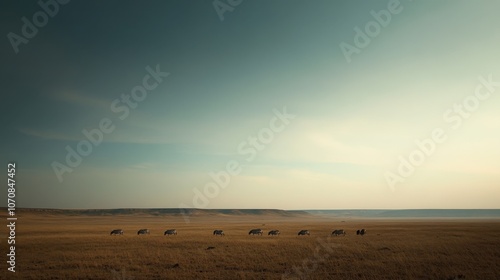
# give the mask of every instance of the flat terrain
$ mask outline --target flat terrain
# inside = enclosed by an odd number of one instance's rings
[[[182,217],[170,215],[158,216],[138,215],[80,216],[37,214],[19,214],[16,229],[16,273],[7,272],[7,232],[5,225],[1,235],[3,261],[0,279],[203,279],[497,279],[500,275],[500,220],[370,220],[308,217],[282,217],[275,215],[213,215],[192,217],[189,223],[185,223]],[[347,236],[329,237],[332,229],[343,229],[347,231]],[[263,228],[265,236],[249,236],[248,231],[253,228]],[[110,230],[119,228],[124,229],[124,236],[110,236]],[[138,236],[136,231],[141,228],[150,228],[151,235]],[[163,236],[163,232],[171,228],[177,229],[178,236]],[[214,229],[223,229],[227,234],[223,237],[211,235]],[[296,236],[300,229],[310,229],[311,236]],[[281,236],[268,236],[267,232],[272,229],[280,229]],[[355,230],[365,228],[367,232],[366,236],[357,236]]]

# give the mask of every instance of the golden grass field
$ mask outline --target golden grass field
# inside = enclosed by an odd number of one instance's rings
[[[193,217],[188,224],[180,216],[140,216],[132,215],[110,216],[79,216],[35,214],[18,215],[16,242],[16,273],[8,272],[5,260],[0,275],[1,279],[198,279],[500,279],[500,220],[443,221],[431,220],[382,220],[332,219],[308,217],[287,218],[278,216],[236,215],[220,215]],[[347,231],[347,236],[330,237],[331,230],[341,228]],[[249,236],[248,231],[253,228],[263,228],[265,236]],[[5,230],[2,236],[2,253],[6,261],[7,243]],[[178,229],[178,236],[163,236],[163,231],[170,228]],[[110,230],[120,228],[126,232],[123,236],[110,236]],[[136,231],[141,228],[150,228],[151,235],[138,236]],[[213,236],[212,231],[219,228],[225,231],[226,237]],[[281,236],[267,236],[267,230],[280,229]],[[296,236],[300,229],[310,229],[311,236]],[[360,228],[368,229],[366,236],[356,236],[355,231]]]

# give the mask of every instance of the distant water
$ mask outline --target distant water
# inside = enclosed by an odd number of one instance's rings
[[[404,210],[303,210],[306,212],[317,215],[323,215],[343,217],[354,217],[377,218],[500,218],[500,209],[408,209]]]

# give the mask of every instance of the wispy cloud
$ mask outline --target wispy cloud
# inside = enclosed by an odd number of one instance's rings
[[[58,132],[46,130],[39,130],[28,128],[19,128],[18,131],[26,135],[48,140],[52,140],[71,141],[76,141],[81,140],[81,137],[75,136],[70,135],[62,132]]]
[[[61,101],[82,106],[100,109],[109,110],[111,101],[103,98],[98,98],[89,96],[89,94],[82,94],[75,91],[69,90],[65,90],[61,91],[58,91],[51,94],[50,97]]]
[[[332,122],[328,125],[322,122],[317,122],[313,120],[302,120],[289,132],[285,132],[284,139],[280,140],[280,145],[273,146],[270,150],[263,153],[263,157],[274,160],[295,162],[314,163],[347,163],[359,165],[373,165],[380,166],[388,163],[387,158],[387,151],[382,140],[375,140],[376,136],[371,132],[373,128],[370,123],[365,123],[356,127],[347,128],[353,122],[349,121],[344,123],[338,121]]]
[[[129,168],[132,169],[140,169],[138,170],[152,169],[156,167],[157,165],[157,164],[150,162],[144,162],[136,164],[130,166]]]

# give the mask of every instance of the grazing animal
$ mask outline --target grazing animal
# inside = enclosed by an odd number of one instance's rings
[[[298,232],[299,237],[301,235],[310,235],[310,232],[307,230],[302,230]]]
[[[124,233],[122,229],[114,229],[116,230],[112,230],[110,234],[111,235],[123,235],[123,233]]]
[[[140,229],[137,233],[137,235],[148,234],[150,234],[150,231],[147,229]]]
[[[261,229],[252,229],[251,231],[250,229],[249,236],[250,234],[255,235],[263,235],[263,230]]]
[[[213,235],[217,235],[224,236],[225,235],[223,230],[214,230]]]
[[[356,234],[359,235],[363,235],[367,232],[366,231],[365,229],[360,229],[362,230],[357,230]]]
[[[268,232],[268,235],[274,235],[272,236],[280,235],[280,231],[278,230],[272,230]]]
[[[332,234],[330,234],[336,236],[341,235],[345,236],[346,234],[346,233],[343,229],[339,229],[337,230],[333,230]]]
[[[170,230],[166,230],[164,233],[164,235],[177,235],[177,231],[174,229],[168,229]]]

